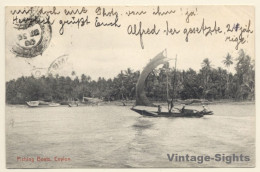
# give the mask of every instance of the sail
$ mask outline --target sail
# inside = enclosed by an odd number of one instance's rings
[[[151,72],[158,66],[162,64],[166,64],[170,59],[169,60],[166,56],[166,50],[164,50],[153,58],[147,65],[143,70],[140,76],[136,85],[136,105],[150,106],[154,106],[148,99],[146,96],[144,89],[145,87],[145,83],[146,79]]]

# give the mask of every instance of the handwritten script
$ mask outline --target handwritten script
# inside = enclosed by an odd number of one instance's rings
[[[61,36],[66,34],[67,30],[75,28],[78,32],[84,29],[106,29],[110,32],[122,32],[131,37],[135,37],[139,40],[140,48],[145,49],[145,39],[149,37],[160,36],[165,36],[171,39],[176,39],[187,43],[196,41],[196,37],[198,36],[206,38],[209,37],[213,38],[217,37],[227,44],[232,44],[235,50],[237,50],[243,45],[248,43],[249,39],[253,36],[254,28],[251,23],[255,21],[249,17],[247,19],[240,22],[239,19],[235,20],[225,20],[220,17],[213,17],[209,18],[199,7],[163,7],[159,6],[155,7],[103,7],[99,6],[100,7],[36,7],[21,7],[18,9],[10,10],[10,14],[12,17],[12,22],[15,28],[20,30],[28,28],[35,24],[47,24],[58,26],[59,30],[53,30],[53,32],[58,32]]]

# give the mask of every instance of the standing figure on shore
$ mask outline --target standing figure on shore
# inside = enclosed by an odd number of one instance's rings
[[[161,107],[162,106],[158,105],[158,113],[161,113]]]

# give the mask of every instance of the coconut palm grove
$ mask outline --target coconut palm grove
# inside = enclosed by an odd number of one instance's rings
[[[192,69],[185,70],[170,68],[167,64],[160,68],[154,70],[148,77],[146,81],[146,94],[149,99],[155,101],[164,101],[168,98],[181,99],[197,99],[220,100],[225,99],[235,101],[253,101],[255,98],[255,61],[242,50],[240,50],[238,57],[233,57],[228,53],[223,59],[224,68],[220,67],[216,67],[211,63],[210,58],[205,58],[201,63],[201,68],[198,72]],[[45,101],[66,102],[84,97],[92,97],[99,98],[105,101],[128,100],[135,100],[135,87],[141,71],[134,71],[129,68],[120,72],[116,77],[108,79],[100,77],[96,80],[92,80],[87,74],[82,74],[79,78],[73,70],[71,76],[66,77],[57,75],[42,76],[39,78],[33,76],[17,78],[6,82],[6,102],[9,104],[23,104],[27,101],[41,100]],[[231,73],[230,70],[231,66],[235,68],[235,72]],[[168,87],[168,96],[167,91],[166,87]]]

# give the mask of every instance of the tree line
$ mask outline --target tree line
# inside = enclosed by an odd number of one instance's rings
[[[255,61],[241,49],[237,58],[233,57],[228,53],[223,59],[224,68],[219,67],[213,68],[209,58],[205,58],[201,64],[201,68],[198,72],[192,69],[185,70],[181,70],[169,67],[169,64],[165,64],[162,68],[154,69],[149,75],[146,81],[146,93],[148,98],[155,101],[165,101],[169,98],[178,99],[207,99],[211,100],[230,99],[239,101],[242,100],[255,100]],[[66,77],[57,75],[50,75],[37,78],[33,76],[25,77],[24,76],[6,82],[6,102],[9,104],[23,104],[27,101],[39,100],[61,102],[66,102],[74,100],[82,99],[82,97],[94,97],[102,99],[105,101],[122,100],[135,100],[135,87],[141,71],[134,71],[129,68],[119,73],[114,79],[107,79],[100,77],[96,80],[92,80],[90,76],[83,74],[78,78],[73,71],[71,75]],[[230,67],[235,65],[235,73],[230,73]]]

